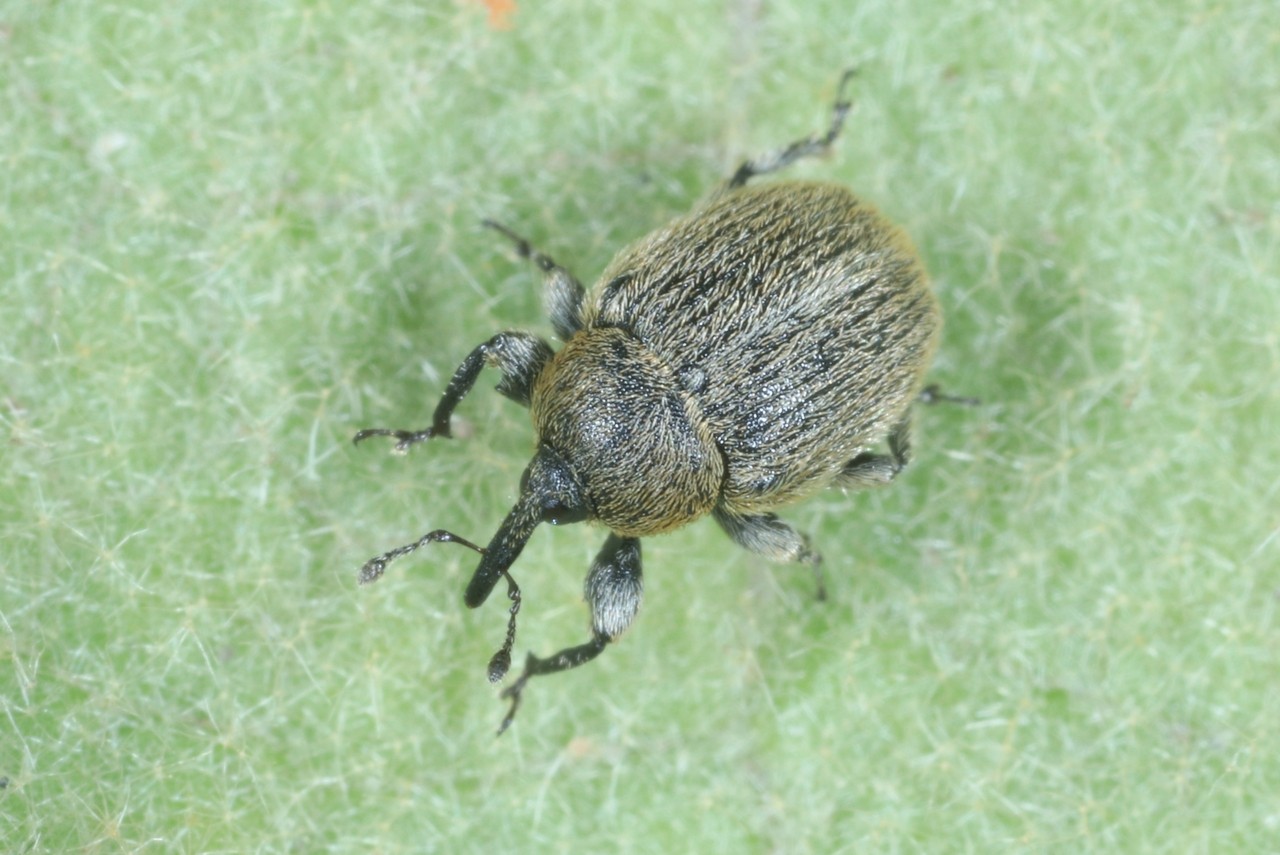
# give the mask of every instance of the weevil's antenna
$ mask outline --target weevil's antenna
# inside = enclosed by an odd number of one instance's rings
[[[434,530],[413,543],[399,547],[367,561],[361,568],[358,579],[361,585],[369,584],[380,578],[390,562],[429,544],[438,542],[455,543],[466,547],[484,556],[488,554],[485,548],[446,530]],[[522,602],[520,588],[506,568],[498,570],[501,577],[505,577],[508,584],[508,597],[512,602],[509,612],[509,618],[506,638],[502,646],[491,658],[487,671],[489,682],[498,683],[510,669],[512,649],[516,640],[517,618]]]
[[[391,561],[413,552],[429,544],[440,542],[456,543],[484,555],[485,549],[451,532],[444,530],[435,530],[425,535],[416,542],[399,547],[367,561],[360,569],[358,579],[360,585],[373,583],[384,574],[386,567]]]

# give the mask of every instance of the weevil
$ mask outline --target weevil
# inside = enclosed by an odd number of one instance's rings
[[[704,204],[618,253],[589,292],[568,270],[504,225],[485,220],[543,272],[545,308],[562,348],[528,332],[503,331],[476,347],[453,374],[428,428],[417,430],[364,429],[353,440],[392,436],[400,453],[427,439],[450,436],[450,417],[486,365],[500,369],[498,392],[530,409],[537,448],[522,477],[517,501],[485,548],[442,529],[367,561],[360,571],[361,584],[379,579],[389,562],[432,542],[458,542],[482,555],[464,595],[467,607],[477,608],[505,578],[511,603],[506,640],[489,662],[488,678],[497,684],[509,671],[522,595],[510,569],[539,523],[598,522],[610,531],[584,582],[591,619],[590,640],[543,658],[529,653],[520,676],[501,693],[511,703],[498,733],[510,726],[529,680],[590,662],[632,625],[642,601],[641,538],[674,530],[710,513],[735,543],[755,554],[814,567],[820,599],[825,596],[820,554],[774,511],[827,487],[862,488],[893,482],[910,460],[910,414],[942,329],[939,309],[916,251],[905,234],[841,185],[794,181],[755,184],[753,180],[830,149],[850,112],[848,71],[840,81],[829,128],[761,158],[744,162]],[[926,399],[949,399],[929,387]]]

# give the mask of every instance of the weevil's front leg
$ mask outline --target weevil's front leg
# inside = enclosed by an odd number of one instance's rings
[[[522,258],[530,260],[544,273],[544,309],[550,320],[556,333],[562,340],[566,340],[581,329],[581,306],[585,293],[583,285],[572,273],[532,246],[530,242],[502,224],[486,219],[482,224],[500,233],[514,244],[517,254]]]
[[[528,407],[533,381],[554,352],[549,344],[528,332],[507,331],[496,335],[473,350],[454,373],[441,400],[436,408],[431,427],[418,430],[405,430],[380,428],[360,430],[352,439],[356,444],[372,436],[389,436],[398,440],[393,450],[403,454],[410,446],[434,437],[451,437],[450,418],[454,409],[472,388],[482,368],[486,365],[498,367],[503,374],[496,389],[509,398]]]
[[[591,609],[593,634],[591,640],[584,644],[564,649],[549,657],[541,658],[529,653],[522,675],[502,692],[502,697],[511,701],[510,707],[498,730],[499,735],[512,723],[520,704],[523,690],[530,678],[575,668],[595,658],[630,626],[639,610],[643,593],[640,540],[611,534],[593,563],[585,584],[584,595]]]
[[[751,515],[740,515],[718,506],[713,512],[716,519],[731,539],[746,550],[780,562],[796,562],[810,565],[815,576],[817,600],[825,600],[827,596],[821,554],[811,548],[807,537],[771,513]]]
[[[851,69],[845,72],[839,83],[830,126],[822,136],[811,136],[792,143],[786,147],[756,160],[749,160],[742,163],[723,189],[727,191],[741,187],[754,177],[778,171],[805,157],[820,155],[828,151],[840,134],[852,104],[845,95],[849,81],[855,76],[855,70]]]

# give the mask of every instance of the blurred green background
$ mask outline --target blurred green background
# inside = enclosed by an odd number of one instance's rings
[[[1280,8],[1270,2],[1025,3],[521,3],[511,12],[473,2],[63,2],[0,5],[0,852],[896,852],[917,851],[1280,852]],[[453,369],[473,345],[506,326],[544,331],[536,274],[478,222],[485,215],[506,221],[589,282],[620,246],[693,205],[741,159],[823,128],[840,70],[857,64],[856,109],[835,157],[790,172],[848,183],[909,229],[935,277],[948,328],[931,378],[984,404],[919,412],[914,466],[888,491],[817,497],[785,514],[825,552],[832,600],[815,604],[808,572],[744,555],[708,520],[646,544],[647,602],[631,634],[586,669],[532,683],[512,731],[493,739],[504,708],[483,672],[506,627],[502,597],[471,613],[460,601],[475,555],[443,544],[396,564],[378,585],[358,590],[354,574],[364,559],[439,526],[485,542],[512,501],[533,440],[526,413],[493,393],[490,373],[459,410],[461,439],[417,448],[407,459],[349,441],[359,426],[422,427]],[[580,582],[605,533],[576,526],[539,531],[515,569],[526,594],[516,658],[587,638]]]

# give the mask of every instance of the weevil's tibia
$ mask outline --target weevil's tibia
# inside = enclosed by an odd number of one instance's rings
[[[380,428],[359,430],[352,440],[357,444],[373,436],[389,436],[398,440],[393,450],[398,453],[405,453],[413,445],[435,437],[451,437],[450,418],[457,405],[471,391],[482,368],[488,365],[498,367],[503,374],[496,388],[500,393],[528,407],[534,379],[554,353],[549,344],[531,333],[508,331],[496,335],[473,350],[454,373],[436,409],[429,429],[405,430]]]
[[[891,429],[888,439],[890,455],[867,452],[861,453],[848,462],[836,478],[835,485],[845,489],[858,489],[881,486],[892,482],[909,463],[911,456],[910,431],[910,415],[904,417]]]
[[[825,134],[821,136],[812,135],[756,160],[748,160],[743,162],[726,184],[725,190],[736,189],[746,184],[751,178],[778,171],[801,159],[826,153],[839,136],[852,105],[846,92],[849,81],[856,75],[856,69],[849,69],[844,72],[837,89],[837,98],[833,106],[832,120]]]
[[[847,463],[837,477],[835,484],[847,490],[885,485],[893,481],[911,460],[910,418],[908,414],[892,428],[888,438],[890,455],[867,452],[860,454]],[[980,402],[977,398],[947,395],[942,393],[938,385],[932,383],[919,393],[917,401],[929,405],[944,403],[976,407]]]
[[[558,337],[565,341],[581,328],[581,306],[585,293],[583,285],[572,273],[549,257],[536,249],[527,239],[496,221],[485,219],[483,225],[498,232],[512,242],[518,255],[524,259],[530,260],[544,273],[544,308]]]
[[[554,673],[574,668],[593,660],[607,647],[610,638],[596,632],[591,641],[579,646],[563,650],[553,656],[543,659],[531,653],[527,657],[524,671],[515,682],[503,690],[501,697],[511,701],[510,706],[495,735],[501,735],[511,724],[518,710],[526,684],[532,677]]]

